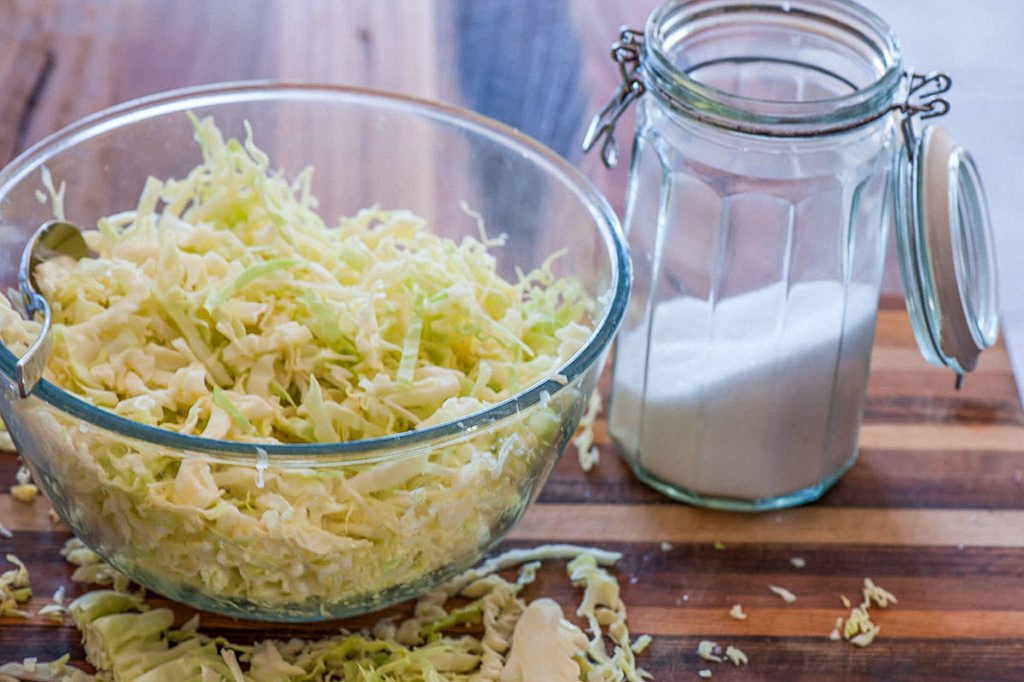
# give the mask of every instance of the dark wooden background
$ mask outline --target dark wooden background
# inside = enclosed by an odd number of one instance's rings
[[[633,480],[597,423],[602,462],[592,474],[581,474],[572,451],[564,457],[540,498],[507,542],[507,546],[553,541],[588,543],[624,551],[618,570],[633,632],[653,634],[655,643],[640,659],[656,680],[698,680],[697,642],[704,638],[737,645],[751,657],[747,668],[712,665],[716,680],[958,680],[1024,680],[1024,419],[1004,347],[988,352],[961,392],[953,392],[951,374],[927,366],[917,353],[890,266],[876,340],[860,462],[821,502],[805,508],[756,516],[708,512],[670,502]],[[526,131],[582,167],[621,209],[626,170],[605,171],[578,150],[588,117],[604,102],[618,77],[606,51],[621,24],[640,26],[654,0],[337,1],[205,0],[0,0],[0,160],[7,160],[43,136],[88,113],[140,95],[198,83],[256,78],[339,83],[407,93],[472,108]],[[0,455],[0,522],[15,532],[12,540],[0,539],[0,553],[14,552],[29,564],[37,596],[28,609],[38,609],[70,574],[56,553],[68,535],[46,518],[46,504],[22,505],[5,493],[17,466],[13,455]],[[866,575],[896,594],[900,604],[874,617],[883,630],[873,647],[861,649],[827,639],[842,609],[838,594],[856,596]],[[0,660],[82,654],[76,631],[68,625],[0,618]],[[286,628],[210,617],[203,620],[210,629],[240,638],[325,633],[338,624]],[[577,601],[559,566],[548,566],[529,595],[551,594],[568,607]],[[768,591],[768,584],[784,585],[799,596],[789,605]],[[732,604],[742,603],[750,618],[738,622],[727,614]],[[792,555],[807,559],[805,569],[790,564]],[[620,126],[625,143],[632,119]]]

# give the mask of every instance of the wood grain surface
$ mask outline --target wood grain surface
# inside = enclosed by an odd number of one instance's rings
[[[602,420],[596,425],[601,462],[591,474],[582,473],[571,450],[563,457],[543,492],[503,546],[527,546],[547,541],[588,543],[624,552],[617,569],[632,630],[655,638],[640,662],[658,680],[698,680],[697,671],[711,666],[715,680],[984,681],[1024,680],[1024,417],[1003,346],[988,351],[961,391],[953,391],[952,374],[928,367],[917,352],[891,267],[878,324],[859,463],[821,501],[805,508],[755,515],[705,511],[672,502],[637,482],[607,439]],[[205,82],[258,78],[339,83],[409,93],[471,108],[521,128],[579,165],[621,209],[626,170],[605,171],[577,149],[587,119],[609,95],[617,77],[606,50],[621,24],[641,25],[654,0],[341,1],[317,0],[0,0],[0,160],[8,159],[45,135],[88,113],[142,94]],[[57,552],[69,534],[47,517],[47,503],[21,504],[5,493],[17,467],[15,455],[0,455],[0,523],[13,531],[14,539],[0,539],[0,553],[15,553],[30,566],[36,596],[27,608],[35,612],[60,584],[79,594]],[[0,618],[0,660],[84,656],[74,627],[37,618]],[[845,615],[839,595],[857,596],[866,575],[897,595],[900,604],[874,615],[881,632],[873,646],[863,649],[828,639],[837,617]],[[282,627],[207,615],[203,628],[239,639],[332,632],[340,623]],[[704,663],[695,652],[702,638],[736,645],[748,653],[750,665],[742,668]],[[548,565],[527,596],[551,595],[568,607],[578,599],[559,565]],[[770,584],[784,586],[799,597],[789,605],[768,590]],[[728,615],[736,602],[750,615],[742,622]],[[376,615],[345,622],[351,627],[375,621]],[[807,561],[802,569],[790,562],[794,555]],[[172,605],[183,621],[189,609]]]

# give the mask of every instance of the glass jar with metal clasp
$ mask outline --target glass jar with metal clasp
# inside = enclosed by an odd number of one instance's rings
[[[642,480],[672,498],[700,505],[741,510],[777,509],[818,499],[856,460],[890,219],[893,215],[907,306],[921,351],[931,363],[951,368],[959,381],[998,336],[994,248],[982,186],[973,159],[938,125],[916,126],[914,122],[946,114],[951,79],[943,74],[921,75],[905,71],[896,35],[880,17],[847,0],[670,0],[651,13],[643,33],[625,29],[611,51],[622,76],[620,88],[586,133],[585,150],[598,146],[607,166],[616,163],[614,128],[618,117],[635,101],[637,112],[624,221],[634,267],[633,292],[615,350],[608,421],[609,434]]]

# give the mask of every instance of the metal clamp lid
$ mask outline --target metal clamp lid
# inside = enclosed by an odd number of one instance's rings
[[[916,339],[923,355],[932,365],[950,367],[956,374],[959,388],[964,373],[974,369],[981,351],[992,346],[998,337],[998,298],[994,247],[986,200],[979,174],[971,156],[937,124],[925,128],[919,140],[908,139],[911,161],[899,164],[896,232],[898,251],[907,307]]]

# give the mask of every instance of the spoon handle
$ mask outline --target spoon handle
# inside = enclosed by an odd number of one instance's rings
[[[25,299],[26,308],[30,315],[37,311],[42,313],[43,318],[42,327],[38,337],[16,364],[16,377],[19,395],[22,399],[27,398],[43,375],[50,352],[51,332],[51,309],[45,298],[36,292],[29,289],[22,288],[22,293]]]
[[[45,297],[39,292],[34,275],[34,268],[44,260],[57,256],[68,256],[76,260],[91,255],[80,230],[75,225],[59,220],[51,220],[41,225],[33,234],[25,246],[19,262],[18,283],[26,314],[30,320],[39,312],[44,320],[38,338],[16,364],[16,376],[19,394],[22,399],[27,398],[43,375],[50,352],[50,335],[52,318],[51,309]]]

